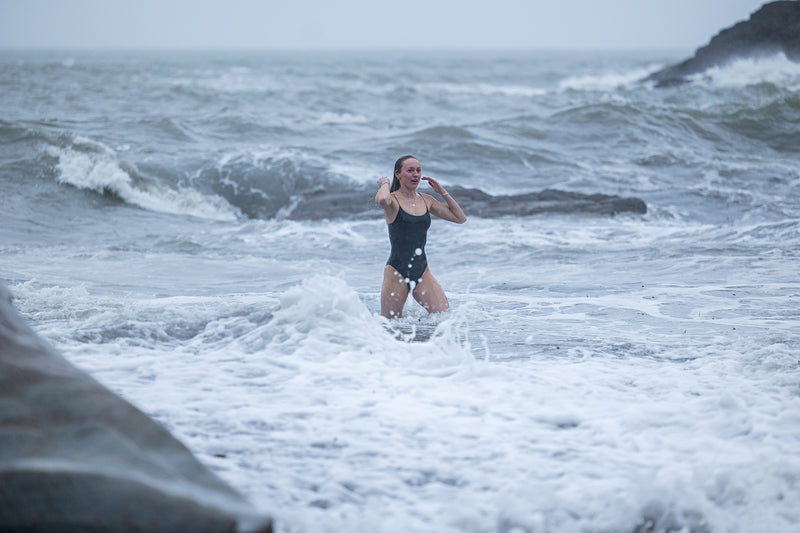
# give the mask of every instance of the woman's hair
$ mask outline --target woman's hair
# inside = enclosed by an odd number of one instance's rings
[[[400,188],[400,183],[396,175],[398,173],[402,170],[403,162],[407,160],[415,157],[411,155],[406,155],[399,158],[396,162],[394,168],[393,179],[390,188],[390,192],[394,192]]]

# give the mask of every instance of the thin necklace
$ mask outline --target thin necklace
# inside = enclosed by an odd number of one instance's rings
[[[412,207],[415,207],[416,205],[416,199],[421,196],[420,195],[418,192],[415,192],[415,194],[412,200],[411,199],[412,204],[411,202]]]

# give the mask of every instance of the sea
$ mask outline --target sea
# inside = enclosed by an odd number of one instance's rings
[[[494,532],[498,533],[795,532],[800,526],[800,66],[781,55],[735,61],[695,76],[682,85],[660,88],[644,80],[650,73],[690,56],[688,51],[435,51],[108,52],[0,51],[0,277],[25,321],[70,361],[162,424],[208,467],[260,510],[273,516],[278,532]],[[423,171],[458,196],[475,190],[521,208],[472,212],[463,226],[434,218],[426,249],[429,266],[448,296],[451,311],[431,316],[410,298],[401,319],[381,318],[379,295],[389,244],[386,224],[374,201],[377,183],[405,153],[418,157]],[[547,190],[585,195],[556,209],[532,210],[531,195]],[[647,212],[586,208],[599,196],[640,199]]]

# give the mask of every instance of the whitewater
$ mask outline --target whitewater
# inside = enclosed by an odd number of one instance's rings
[[[196,54],[2,52],[0,61],[0,187],[0,277],[25,320],[68,359],[169,429],[205,464],[261,510],[275,517],[277,531],[560,532],[791,532],[800,525],[800,285],[797,265],[800,243],[800,67],[779,56],[718,67],[682,86],[658,89],[639,80],[681,56],[674,53],[497,52]],[[555,212],[525,216],[488,211],[460,226],[433,219],[426,251],[430,267],[450,299],[451,312],[430,317],[410,299],[402,319],[389,322],[379,316],[379,289],[389,249],[386,225],[373,202],[377,182],[405,152],[417,156],[424,171],[456,194],[458,187],[516,199],[545,189],[642,199],[647,211],[599,214],[576,201]]]

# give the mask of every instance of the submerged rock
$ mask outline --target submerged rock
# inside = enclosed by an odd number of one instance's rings
[[[800,62],[800,2],[783,0],[766,4],[750,16],[749,20],[740,22],[720,32],[705,46],[698,49],[693,57],[675,65],[670,66],[648,76],[646,81],[653,81],[659,86],[668,86],[684,83],[689,76],[703,72],[711,67],[720,66],[739,58],[757,57],[782,53],[791,61]]]
[[[0,531],[51,532],[119,531],[168,532],[267,532],[272,530],[270,519],[260,513],[203,465],[163,427],[71,364],[26,326],[13,308],[8,290],[0,284]]]

